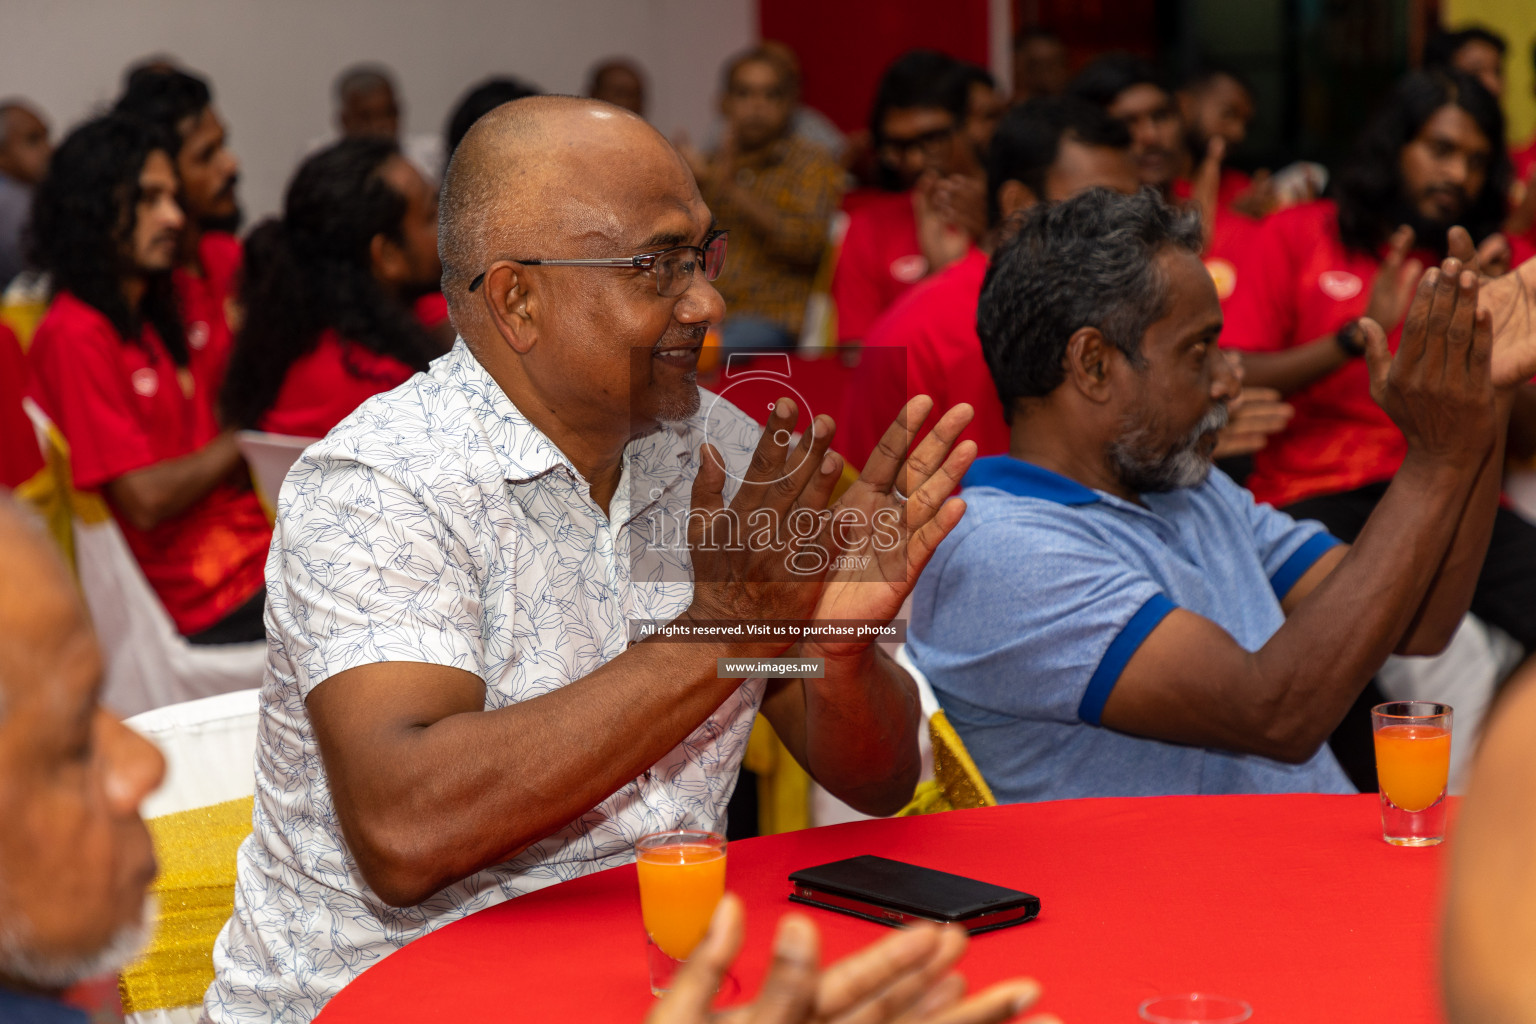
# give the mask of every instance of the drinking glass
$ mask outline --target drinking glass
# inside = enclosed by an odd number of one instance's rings
[[[1447,782],[1450,756],[1453,709],[1447,704],[1423,701],[1405,701],[1380,704],[1371,710],[1384,839],[1390,844],[1402,846],[1427,846],[1439,844],[1444,838]]]
[[[1150,1024],[1240,1024],[1252,1016],[1252,1008],[1246,1001],[1205,993],[1194,992],[1176,995],[1155,996],[1138,1005],[1138,1017]]]
[[[674,830],[646,835],[636,843],[637,867],[643,920],[648,941],[647,952],[652,993],[662,996],[669,988],[677,968],[689,958],[707,930],[715,909],[724,892],[727,841],[720,833],[697,830]]]

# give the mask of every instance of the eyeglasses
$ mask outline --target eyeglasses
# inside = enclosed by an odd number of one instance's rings
[[[719,276],[726,256],[728,231],[714,231],[706,237],[702,246],[685,245],[633,256],[608,258],[512,260],[526,266],[579,266],[583,267],[632,268],[652,271],[658,294],[663,297],[677,297],[688,289],[698,268],[702,265],[705,280],[714,282]],[[473,293],[483,282],[485,277],[483,272],[471,281],[467,289]]]
[[[914,151],[921,151],[926,157],[937,158],[942,156],[958,128],[952,126],[932,130],[910,138],[884,138],[881,142],[881,151],[889,158],[898,160],[905,159],[908,154]]]

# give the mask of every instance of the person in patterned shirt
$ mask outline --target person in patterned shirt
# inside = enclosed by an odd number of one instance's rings
[[[795,136],[790,129],[799,94],[797,74],[771,51],[759,47],[733,57],[726,65],[721,103],[727,126],[720,146],[707,156],[686,145],[678,147],[688,160],[703,197],[718,221],[731,229],[731,261],[716,284],[731,313],[720,328],[725,348],[787,348],[796,344],[814,279],[827,243],[828,226],[841,194],[843,172],[825,149]]]
[[[827,789],[866,814],[891,814],[910,799],[918,773],[916,685],[869,637],[800,640],[751,636],[675,644],[644,632],[646,622],[685,628],[803,619],[889,623],[964,506],[946,499],[974,455],[974,443],[953,443],[972,413],[960,405],[912,448],[932,401],[912,399],[865,470],[831,511],[839,527],[835,550],[866,553],[831,567],[827,501],[844,465],[830,449],[832,421],[818,416],[790,448],[799,410],[781,397],[766,429],[695,383],[704,332],[725,314],[714,278],[725,248],[684,160],[649,124],[606,103],[568,97],[532,97],[500,106],[473,126],[449,165],[439,210],[443,284],[460,340],[425,373],[365,402],[295,463],[280,493],[267,576],[271,644],[259,715],[253,833],[240,847],[234,913],[217,940],[205,1012],[214,1021],[307,1021],[353,977],[397,948],[457,918],[550,884],[632,861],[636,839],[679,827],[721,829],[752,721],[759,708],[803,766]],[[720,678],[718,658],[821,658],[823,679]]]

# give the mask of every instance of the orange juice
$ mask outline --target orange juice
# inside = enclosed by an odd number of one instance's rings
[[[1374,737],[1377,772],[1382,791],[1394,806],[1409,812],[1423,811],[1435,803],[1444,793],[1447,783],[1451,741],[1450,729],[1428,725],[1390,725],[1375,730]]]
[[[726,856],[723,848],[700,844],[676,844],[641,850],[637,860],[643,920],[647,932],[656,946],[675,960],[686,960],[707,931],[711,917],[724,892]]]

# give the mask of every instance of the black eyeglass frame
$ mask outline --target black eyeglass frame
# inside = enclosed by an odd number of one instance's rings
[[[527,266],[575,266],[623,269],[652,269],[665,255],[684,250],[691,250],[698,254],[698,266],[703,267],[706,281],[717,280],[724,263],[724,251],[711,267],[709,250],[717,242],[728,241],[729,231],[725,229],[710,231],[700,246],[682,245],[626,257],[596,258],[511,260],[512,262]],[[471,281],[467,290],[472,293],[483,283],[486,273],[482,272]],[[667,297],[661,291],[661,282],[658,275],[656,282],[658,294]]]

